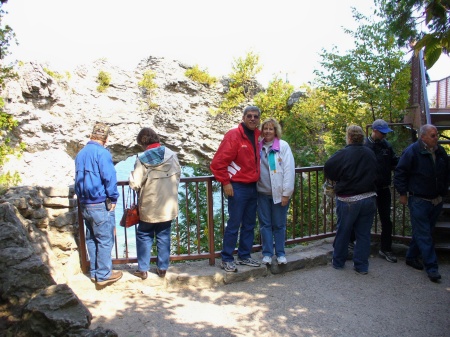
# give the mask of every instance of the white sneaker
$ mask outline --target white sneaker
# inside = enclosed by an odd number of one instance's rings
[[[272,257],[268,256],[264,256],[262,260],[262,264],[271,265],[272,261]]]
[[[281,256],[277,258],[278,265],[279,264],[287,264],[287,260],[285,256]]]

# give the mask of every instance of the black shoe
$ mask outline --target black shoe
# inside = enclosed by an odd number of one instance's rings
[[[433,272],[429,272],[428,275],[429,279],[433,282],[437,282],[440,278],[441,280],[441,275],[436,271],[431,271]]]
[[[395,263],[397,262],[397,258],[396,257],[391,251],[387,251],[379,250],[379,255],[387,260],[388,262]]]
[[[422,263],[416,259],[407,259],[406,262],[407,265],[413,267],[415,269],[419,270],[423,270],[423,268],[424,268]]]
[[[366,271],[362,271],[358,270],[355,268],[354,267],[355,272],[360,275],[366,275],[369,273]]]
[[[160,278],[164,278],[166,275],[166,270],[160,270],[158,267],[156,270],[157,274]]]

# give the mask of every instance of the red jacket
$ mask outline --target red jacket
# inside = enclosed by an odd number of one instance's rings
[[[260,155],[257,144],[260,133],[259,129],[254,130],[254,148],[244,131],[242,123],[236,128],[232,129],[226,133],[210,165],[210,168],[217,181],[225,185],[231,182],[251,183],[259,181],[260,169]]]

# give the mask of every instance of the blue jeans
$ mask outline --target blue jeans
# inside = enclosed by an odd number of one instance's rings
[[[153,241],[156,235],[157,255],[157,266],[159,270],[167,270],[169,266],[170,252],[171,226],[171,221],[156,223],[149,223],[142,221],[139,222],[136,235],[136,242],[138,265],[138,270],[143,272],[150,270],[150,264],[151,252]]]
[[[98,281],[102,281],[106,280],[111,276],[112,264],[111,254],[114,242],[115,215],[115,211],[107,211],[105,203],[100,203],[98,204],[81,204],[81,210],[85,224],[86,232],[86,244],[90,261],[90,277],[94,278]]]
[[[442,202],[434,207],[431,202],[411,195],[408,200],[408,206],[410,211],[410,215],[412,230],[412,240],[406,255],[407,260],[417,259],[421,253],[426,272],[428,273],[438,270],[438,265],[432,237],[432,233],[443,206]]]
[[[232,183],[234,193],[234,197],[228,197],[228,211],[229,217],[225,230],[223,240],[223,246],[221,254],[222,261],[227,262],[234,261],[233,252],[237,243],[238,235],[239,233],[239,239],[238,256],[243,259],[250,258],[254,237],[254,228],[256,224],[257,194],[256,183],[247,184],[241,183]]]
[[[287,214],[289,206],[289,202],[286,206],[281,206],[281,203],[275,204],[274,205],[272,196],[258,193],[258,204],[257,208],[262,244],[262,255],[272,257],[275,243],[275,253],[277,257],[285,256],[285,244],[286,230]]]
[[[336,199],[337,221],[337,230],[335,239],[333,245],[334,249],[333,254],[333,267],[339,269],[343,268],[347,259],[348,251],[348,246],[352,229],[355,231],[356,241],[354,248],[353,260],[355,270],[362,272],[368,272],[368,260],[370,253],[370,244],[371,230],[376,210],[376,196],[353,202],[344,202]]]

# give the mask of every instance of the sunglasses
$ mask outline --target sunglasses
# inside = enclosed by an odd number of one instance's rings
[[[255,114],[248,114],[247,113],[246,118],[251,119],[259,119],[259,115]]]

